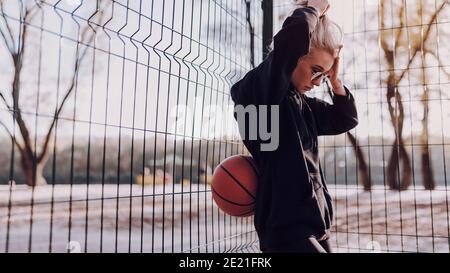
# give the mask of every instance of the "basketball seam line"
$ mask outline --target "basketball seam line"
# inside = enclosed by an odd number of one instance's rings
[[[234,181],[249,195],[254,199],[256,200],[256,197],[254,196],[233,176],[224,166],[220,165],[220,166]]]
[[[227,199],[228,198],[225,198],[221,195],[211,186],[212,191],[216,194],[222,199],[227,202],[231,203],[231,204],[244,207],[247,206],[253,205],[256,203],[254,202],[247,204],[242,204],[236,203]]]
[[[244,215],[248,215],[247,214],[255,211],[253,209],[249,211],[235,216],[239,217]]]

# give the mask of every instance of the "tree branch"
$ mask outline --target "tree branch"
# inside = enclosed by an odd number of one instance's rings
[[[7,38],[6,37],[6,36],[1,28],[0,29],[0,33],[2,37],[6,47],[7,47],[8,50],[12,57],[14,55],[13,46],[10,45]]]
[[[18,143],[16,139],[4,123],[0,121],[1,124],[5,129],[10,136],[14,141],[21,151],[23,151],[23,149],[19,143]],[[14,117],[14,109],[9,105],[1,91],[0,92],[0,97],[4,103],[10,113],[12,113],[13,117]],[[14,120],[14,118],[12,119]]]
[[[21,38],[21,44],[19,41],[18,57],[23,57],[24,52],[26,43],[25,40],[27,37],[26,33],[28,28],[27,22],[30,22],[36,14],[36,7],[40,7],[38,3],[31,8],[29,9],[26,8],[24,17],[22,30],[20,40]],[[19,59],[17,60],[21,62],[21,58],[17,58]],[[20,66],[22,65],[20,62]]]
[[[389,48],[388,39],[387,35],[385,31],[385,14],[386,10],[384,1],[380,1],[380,22],[381,26],[380,37],[380,44],[385,56],[388,66],[388,68],[390,72],[389,74],[393,73],[394,69],[394,58],[393,54],[394,54],[393,50]]]
[[[406,2],[403,6],[402,4],[399,13],[400,22],[400,26],[397,33],[395,40],[395,44],[396,48],[398,48],[400,39],[403,32],[403,28],[405,24],[405,20],[404,17]]]
[[[37,161],[39,162],[43,160],[46,156],[52,133],[61,112],[66,102],[75,88],[79,69],[81,61],[83,60],[87,52],[88,47],[86,47],[78,57],[75,63],[74,72],[71,81],[59,106],[58,106],[45,138],[43,147],[41,153],[38,157]],[[92,30],[92,25],[91,27],[89,21],[83,29],[81,33],[81,41],[83,42],[88,33],[88,29],[91,28]],[[96,13],[100,14],[96,28],[97,30],[102,20],[104,15],[105,14],[103,10],[99,10],[97,9],[94,14],[92,14],[90,18],[92,18]],[[95,28],[93,32],[87,39],[86,44],[90,44],[95,36]],[[108,3],[103,9],[110,5]]]
[[[434,52],[426,48],[425,47],[424,51],[426,54],[430,54],[432,56],[438,61],[438,68],[442,67],[442,71],[446,74],[447,77],[450,81],[450,72],[449,72],[445,69],[445,65],[442,62],[440,58],[438,58],[437,54]],[[449,99],[450,97],[445,93],[447,92],[442,92],[440,89],[439,92],[444,99]]]
[[[433,56],[438,62],[438,68],[442,67],[442,71],[446,74],[447,78],[450,79],[450,72],[446,71],[445,68],[446,67],[442,62],[442,60],[438,57],[436,53],[430,50],[426,49],[424,49],[424,52],[427,54],[429,54]]]
[[[4,11],[3,1],[0,1],[0,10],[3,16],[2,17],[2,18],[4,21],[7,31],[9,35],[9,37],[11,41],[11,47],[9,48],[12,55],[14,52],[15,44],[14,39],[13,37],[11,28],[6,18]],[[2,35],[4,38],[6,44],[6,37],[2,30]]]
[[[424,35],[423,39],[419,39],[413,47],[413,55],[410,59],[407,66],[402,72],[400,76],[396,79],[396,85],[402,80],[405,75],[407,71],[409,71],[411,65],[416,56],[421,48],[421,45],[426,43],[430,35],[433,24],[437,17],[443,10],[446,4],[448,4],[448,0],[445,0],[431,18],[429,23],[427,24],[427,28]]]
[[[13,103],[13,116],[16,121],[22,136],[24,145],[24,152],[28,154],[29,156],[33,156],[33,152],[31,142],[30,134],[24,120],[23,120],[19,103],[20,93],[20,83],[23,60],[25,49],[25,45],[27,44],[28,32],[28,28],[27,23],[33,18],[36,13],[32,13],[38,5],[37,4],[30,8],[25,8],[25,13],[23,17],[23,22],[21,22],[22,27],[19,34],[18,49],[18,53],[13,55],[13,59],[15,68],[14,75],[12,91]]]
[[[7,124],[4,124],[0,119],[0,125],[5,129],[7,133],[19,149],[22,153],[23,152],[23,148],[17,140],[15,136],[14,136],[6,125]]]
[[[0,97],[4,103],[6,107],[7,107],[9,111],[13,111],[12,107],[9,105],[4,96],[2,92],[0,90]]]

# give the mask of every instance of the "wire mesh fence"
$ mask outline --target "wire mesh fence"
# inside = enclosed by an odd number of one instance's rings
[[[214,167],[230,155],[247,153],[235,129],[229,88],[248,71],[263,60],[263,6],[271,1],[202,0],[158,1],[99,0],[21,1],[0,1],[1,58],[0,93],[0,252],[259,252],[258,239],[254,230],[252,218],[235,218],[224,214],[213,204],[209,185]],[[336,251],[449,252],[450,225],[447,180],[449,141],[449,99],[448,26],[450,14],[447,0],[407,0],[353,1],[333,0],[330,15],[344,30],[342,79],[355,96],[360,122],[352,132],[338,136],[320,138],[321,161],[334,202],[335,214],[332,242]],[[292,1],[273,1],[273,24],[275,34],[283,20],[294,8]],[[327,88],[320,88],[312,94],[329,101]]]
[[[334,137],[321,138],[321,157],[327,179],[334,197],[335,217],[333,244],[337,251],[353,252],[366,251],[401,252],[449,252],[449,193],[448,186],[449,116],[449,94],[448,90],[450,65],[446,59],[449,51],[448,40],[448,28],[450,12],[448,1],[391,0],[387,1],[331,1],[330,15],[342,28],[344,35],[344,48],[342,52],[342,80],[354,94],[358,109],[359,125],[349,133]],[[281,1],[274,4],[275,28],[279,28],[283,18],[294,8],[291,1]],[[315,95],[329,101],[327,87],[315,91]]]
[[[206,252],[253,251],[257,240],[250,219],[235,219],[225,215],[212,205],[209,186],[213,167],[226,157],[244,151],[238,139],[224,137],[219,126],[228,119],[217,110],[228,110],[230,85],[251,68],[252,63],[261,62],[261,7],[258,1],[99,1],[65,1],[1,1],[2,58],[2,109],[1,201],[0,248],[2,252],[58,252],[71,251],[94,252]]]

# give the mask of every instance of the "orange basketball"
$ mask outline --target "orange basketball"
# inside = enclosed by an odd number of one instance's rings
[[[257,181],[257,170],[256,165],[252,157],[244,155],[236,155],[226,159],[219,164],[216,168],[213,175],[211,184],[213,200],[222,211],[232,216],[243,217],[247,217],[253,215],[255,206]]]

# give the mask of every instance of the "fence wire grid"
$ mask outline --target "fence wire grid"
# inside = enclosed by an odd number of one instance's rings
[[[236,154],[248,154],[239,137],[232,113],[233,105],[229,92],[231,86],[262,61],[271,38],[295,7],[293,1],[240,0],[146,0],[140,1],[118,0],[1,0],[0,5],[0,144],[0,252],[260,252],[252,217],[238,218],[226,215],[212,202],[210,184],[213,170],[224,159]],[[359,125],[347,134],[320,138],[320,158],[334,204],[335,215],[332,237],[333,249],[338,252],[450,252],[449,194],[447,177],[450,148],[450,109],[449,92],[450,78],[449,37],[450,10],[447,0],[331,0],[329,16],[341,26],[344,34],[341,77],[354,96],[358,107]],[[313,91],[311,95],[331,102],[327,85]]]

